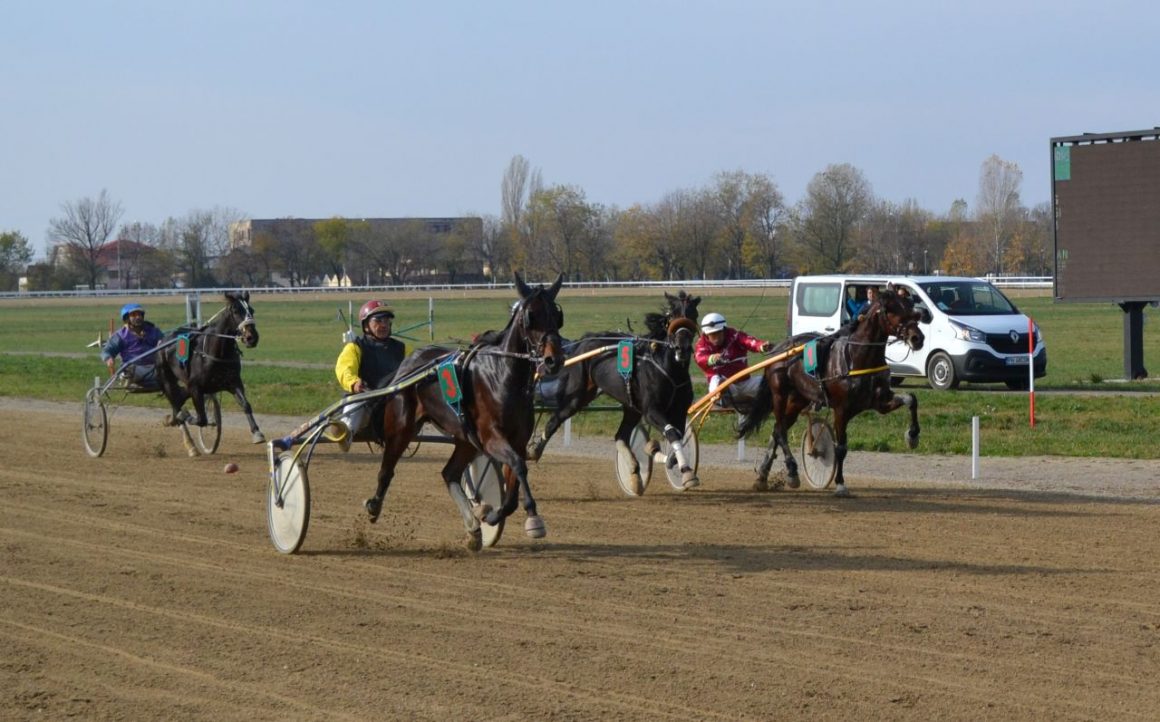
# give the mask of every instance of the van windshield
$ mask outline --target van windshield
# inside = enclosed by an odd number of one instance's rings
[[[1006,315],[1019,313],[1015,306],[997,289],[987,281],[944,281],[922,284],[922,289],[936,307],[953,315]]]

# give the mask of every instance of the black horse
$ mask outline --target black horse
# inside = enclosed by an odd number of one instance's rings
[[[539,460],[549,440],[563,423],[591,403],[601,392],[623,405],[622,419],[615,435],[617,453],[626,461],[631,472],[630,481],[636,494],[644,493],[639,463],[629,444],[631,434],[642,419],[663,432],[680,466],[684,488],[691,488],[700,484],[686,458],[682,444],[688,409],[694,396],[688,368],[697,331],[696,322],[700,299],[682,291],[676,296],[665,293],[667,305],[663,313],[649,313],[644,317],[648,333],[643,339],[615,331],[587,333],[569,348],[569,355],[575,357],[598,351],[595,355],[568,366],[549,384],[544,385],[543,400],[550,410],[543,430],[529,445],[528,459]],[[620,341],[632,341],[632,360],[620,358]],[[646,453],[649,465],[657,448],[654,441]]]
[[[805,370],[803,353],[765,368],[752,408],[738,426],[739,436],[749,436],[772,413],[776,419],[766,452],[756,471],[755,490],[768,489],[768,475],[778,447],[784,452],[789,487],[796,488],[799,484],[797,463],[788,445],[788,431],[806,408],[831,407],[835,434],[836,496],[848,496],[843,473],[843,463],[847,453],[847,427],[850,420],[863,411],[873,409],[884,415],[904,405],[909,409],[911,420],[905,439],[909,448],[916,448],[919,439],[918,402],[913,394],[894,394],[890,382],[890,373],[885,356],[885,346],[892,335],[915,351],[921,349],[925,338],[917,325],[922,315],[892,289],[886,289],[865,312],[855,328],[847,335],[820,337],[816,334],[801,334],[779,344],[774,353],[779,353],[812,340],[818,340],[824,354],[814,375]]]
[[[522,493],[528,518],[524,528],[530,536],[538,538],[546,534],[527,481],[526,446],[534,428],[533,386],[537,365],[550,375],[559,370],[563,362],[559,332],[563,312],[554,301],[564,280],[561,274],[550,287],[529,287],[517,273],[514,280],[520,299],[504,330],[462,352],[435,346],[418,349],[406,358],[396,373],[396,381],[421,374],[422,381],[406,386],[388,398],[383,415],[382,435],[383,453],[375,495],[364,502],[372,523],[378,519],[397,463],[424,424],[431,422],[452,438],[453,451],[441,475],[464,520],[469,550],[478,551],[482,544],[480,520],[495,526],[515,511]],[[484,505],[473,509],[460,484],[464,470],[481,451],[504,466],[505,484],[503,508],[497,510]]]
[[[167,336],[166,342],[183,335],[188,337],[188,343],[172,343],[161,349],[157,356],[158,377],[162,391],[173,409],[164,423],[171,426],[180,425],[185,433],[185,444],[190,456],[198,455],[184,424],[187,416],[181,409],[187,400],[192,398],[196,416],[194,423],[204,428],[208,423],[205,407],[205,395],[226,391],[232,392],[249,422],[253,443],[265,443],[265,438],[254,418],[251,405],[247,399],[241,375],[241,353],[239,343],[251,349],[258,344],[259,336],[248,292],[226,292],[226,306],[200,327],[178,329]]]

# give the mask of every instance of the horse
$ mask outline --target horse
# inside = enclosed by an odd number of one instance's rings
[[[644,317],[648,333],[643,339],[619,332],[609,331],[584,334],[570,349],[570,355],[575,356],[613,346],[607,350],[563,369],[543,394],[545,403],[551,407],[543,431],[529,443],[528,459],[539,460],[547,443],[563,422],[588,406],[602,391],[623,406],[622,420],[614,436],[618,454],[629,463],[631,485],[638,496],[644,490],[639,463],[628,444],[633,430],[643,418],[663,433],[679,463],[684,488],[696,487],[699,482],[684,453],[682,442],[685,432],[687,412],[694,396],[688,369],[696,333],[699,298],[682,291],[676,296],[665,293],[667,307],[663,313],[649,313]],[[620,367],[617,343],[632,340],[633,354],[631,372],[625,375]],[[660,449],[656,441],[651,441],[646,450],[647,463],[651,466],[653,454]]]
[[[533,387],[537,365],[550,375],[556,373],[564,364],[559,330],[564,314],[555,301],[564,279],[561,273],[550,287],[529,287],[517,272],[514,283],[520,299],[505,328],[498,334],[463,351],[434,346],[417,349],[405,359],[396,373],[396,380],[426,373],[425,380],[404,387],[386,399],[380,440],[383,448],[375,495],[363,503],[372,523],[378,520],[397,463],[421,428],[430,421],[452,439],[453,451],[441,473],[449,493],[461,513],[467,534],[466,545],[473,552],[482,548],[481,520],[495,526],[515,511],[522,491],[526,515],[525,532],[534,539],[546,536],[546,529],[539,515],[527,479],[526,446],[534,428]],[[499,510],[484,504],[473,508],[459,483],[465,469],[481,451],[504,466],[504,504]]]
[[[766,452],[756,469],[755,490],[768,490],[768,474],[779,447],[784,453],[789,488],[800,486],[797,463],[788,445],[788,432],[803,410],[828,406],[832,409],[835,435],[836,496],[849,496],[844,480],[843,466],[847,451],[847,427],[851,419],[863,411],[872,409],[883,415],[905,405],[910,413],[910,424],[905,435],[906,445],[913,450],[919,441],[918,402],[914,394],[895,394],[890,383],[890,372],[885,357],[885,347],[889,337],[894,336],[913,350],[920,350],[925,340],[917,324],[922,315],[892,289],[886,289],[867,310],[848,335],[835,334],[825,337],[813,333],[800,334],[781,343],[774,350],[775,354],[813,340],[819,340],[819,349],[827,356],[819,360],[816,377],[805,370],[803,355],[796,355],[765,368],[754,400],[748,414],[738,423],[738,437],[749,436],[773,413],[775,421]]]
[[[190,457],[199,454],[184,424],[189,415],[181,410],[187,400],[192,398],[197,425],[203,427],[208,424],[205,408],[205,396],[223,391],[231,392],[241,407],[249,423],[253,444],[265,443],[265,438],[254,418],[251,405],[247,399],[241,375],[241,344],[253,349],[258,344],[259,336],[248,292],[225,292],[226,305],[205,324],[196,328],[180,328],[170,333],[162,343],[163,347],[157,354],[158,378],[162,392],[171,405],[172,413],[165,418],[165,425],[182,427],[185,445]],[[172,343],[173,338],[188,336],[188,344]]]

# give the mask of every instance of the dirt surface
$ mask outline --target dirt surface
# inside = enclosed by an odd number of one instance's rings
[[[980,479],[971,481],[969,458],[854,454],[847,466],[853,499],[806,491],[758,494],[750,491],[752,460],[736,461],[736,448],[702,449],[701,489],[679,494],[657,479],[642,498],[624,498],[614,481],[610,442],[590,439],[552,447],[531,474],[549,537],[527,539],[519,511],[496,548],[472,555],[461,546],[462,524],[438,476],[447,448],[427,444],[401,466],[379,524],[367,524],[360,503],[372,490],[378,460],[365,450],[322,449],[310,467],[313,514],[304,548],[294,556],[276,554],[265,533],[265,449],[251,444],[230,402],[222,448],[216,456],[186,459],[176,431],[158,426],[161,410],[116,410],[105,457],[90,459],[80,443],[80,406],[0,400],[0,719],[479,719],[527,720],[964,719],[1155,719],[1160,697],[1151,673],[1160,667],[1160,510],[1156,462],[983,458]],[[260,418],[268,433],[284,432],[298,420]],[[222,473],[227,461],[241,465],[239,474]]]

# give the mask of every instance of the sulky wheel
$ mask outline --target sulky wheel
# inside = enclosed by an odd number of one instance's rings
[[[292,554],[299,550],[307,531],[310,513],[310,500],[309,485],[305,466],[288,452],[277,459],[267,489],[267,520],[269,536],[275,548],[281,553]]]
[[[204,428],[194,425],[190,427],[193,440],[199,451],[203,454],[209,455],[214,454],[219,447],[222,433],[221,420],[221,411],[220,402],[217,394],[212,394],[205,397],[206,414],[208,423]]]
[[[801,470],[807,483],[814,489],[825,489],[833,482],[837,469],[834,436],[831,426],[827,421],[820,419],[812,419],[802,439],[801,456]]]
[[[103,396],[100,388],[92,388],[86,394],[83,413],[83,440],[87,453],[94,458],[102,456],[107,446],[108,426],[107,413],[103,401]]]

